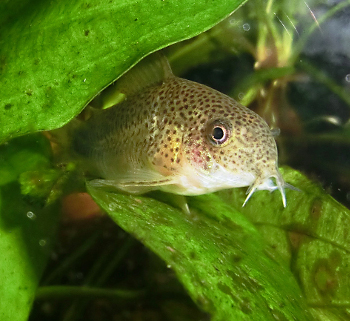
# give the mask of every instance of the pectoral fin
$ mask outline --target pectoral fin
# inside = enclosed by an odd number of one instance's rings
[[[134,180],[130,181],[124,180],[114,180],[96,179],[91,181],[90,184],[96,187],[111,188],[127,192],[133,194],[141,194],[146,193],[153,190],[162,189],[159,187],[166,185],[170,185],[174,183],[173,178],[164,178],[157,180]]]
[[[132,194],[143,194],[155,190],[161,190],[163,185],[170,185],[175,183],[174,178],[165,179],[156,181],[138,181],[120,182],[115,180],[111,180],[97,179],[90,181],[90,185],[100,188],[110,189],[114,189],[119,191],[123,191]],[[175,206],[181,209],[185,214],[190,214],[190,212],[185,196],[176,194],[171,194],[171,203]]]

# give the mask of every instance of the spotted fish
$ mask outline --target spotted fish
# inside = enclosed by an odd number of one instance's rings
[[[88,160],[90,172],[99,177],[93,184],[113,186],[126,192],[139,194],[154,190],[159,190],[181,195],[198,195],[230,188],[249,186],[243,207],[256,190],[279,190],[282,196],[283,205],[286,206],[285,187],[292,187],[284,181],[278,168],[278,157],[276,143],[269,127],[261,117],[231,98],[207,86],[174,76],[165,57],[156,54],[150,56],[123,76],[117,83],[118,90],[126,95],[126,99],[121,103],[100,112],[92,117],[74,132],[73,147],[75,152]]]

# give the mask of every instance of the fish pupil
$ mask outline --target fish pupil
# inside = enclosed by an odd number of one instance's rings
[[[213,138],[216,140],[221,140],[224,136],[224,132],[222,128],[220,127],[215,127],[213,130]]]

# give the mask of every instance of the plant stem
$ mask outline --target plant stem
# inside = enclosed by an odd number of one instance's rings
[[[138,298],[145,295],[145,290],[131,290],[111,289],[97,288],[82,286],[83,287],[73,286],[45,286],[43,287],[39,287],[36,293],[36,299],[39,300],[55,299],[84,298],[95,299],[96,297],[100,297],[116,299],[133,299]]]
[[[56,278],[60,275],[67,269],[83,255],[87,252],[96,241],[102,232],[98,231],[95,233],[90,237],[75,251],[69,256],[53,271],[47,277],[47,278],[42,281],[42,285],[46,285],[51,283]]]

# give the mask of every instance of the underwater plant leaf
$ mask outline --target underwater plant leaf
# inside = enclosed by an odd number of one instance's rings
[[[58,220],[58,208],[56,203],[46,207],[40,202],[22,195],[20,184],[17,180],[21,171],[25,169],[23,163],[28,165],[27,170],[34,170],[43,169],[49,162],[47,158],[47,143],[42,135],[31,135],[30,136],[18,138],[0,147],[1,159],[1,174],[6,174],[7,180],[2,180],[0,186],[0,251],[1,255],[0,266],[0,320],[22,321],[27,320],[40,278],[49,256],[54,233]]]
[[[308,312],[298,285],[287,264],[280,259],[271,256],[269,249],[257,230],[248,219],[228,205],[214,194],[189,198],[192,214],[189,215],[166,204],[151,198],[114,193],[87,184],[88,191],[99,205],[104,209],[119,226],[133,235],[158,255],[176,272],[177,276],[199,307],[212,315],[212,320],[265,320],[313,320]]]
[[[51,149],[47,140],[41,135],[34,136],[25,136],[20,139],[16,139],[7,145],[0,146],[0,186],[17,180],[20,174],[26,171],[32,171],[30,170],[49,168],[50,164],[50,159]]]
[[[319,320],[345,320],[350,318],[349,310],[350,306],[350,275],[349,271],[350,261],[350,211],[331,197],[317,184],[312,182],[299,172],[285,167],[281,172],[287,182],[299,188],[301,192],[286,190],[288,206],[284,209],[278,192],[270,193],[263,191],[256,192],[244,208],[239,208],[245,197],[243,190],[233,190],[220,192],[222,198],[246,215],[257,227],[270,247],[272,252],[278,253],[278,257],[282,256],[291,267],[292,272],[299,281],[304,293],[307,304],[310,306],[312,314]]]
[[[1,85],[0,114],[0,142],[19,135],[42,130],[48,130],[60,127],[76,116],[91,99],[133,65],[147,54],[174,43],[194,36],[208,29],[233,12],[245,0],[225,0],[213,3],[206,0],[189,1],[185,0],[167,1],[152,0],[144,1],[123,0],[113,1],[100,0],[54,1],[18,1],[6,1],[0,5],[0,81]]]

